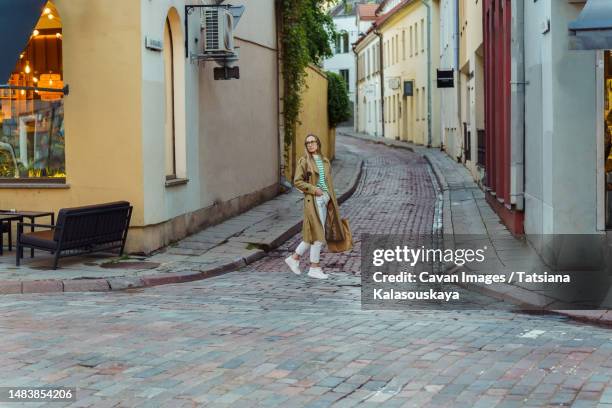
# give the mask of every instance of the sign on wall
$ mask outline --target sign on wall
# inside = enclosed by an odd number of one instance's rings
[[[149,37],[145,37],[145,47],[150,50],[154,51],[158,51],[158,52],[163,50],[163,44],[161,40],[156,40]]]
[[[452,69],[450,70],[442,70],[438,69],[437,72],[437,88],[453,88],[454,86],[454,73]]]

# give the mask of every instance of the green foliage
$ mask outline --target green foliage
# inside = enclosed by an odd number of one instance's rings
[[[349,119],[351,115],[350,104],[346,82],[342,76],[336,73],[327,71],[328,85],[328,111],[329,127],[334,128],[340,123]]]
[[[295,138],[295,134],[302,102],[301,96],[305,85],[306,75],[306,69],[309,63],[318,63],[322,59],[332,55],[331,40],[335,35],[333,20],[324,10],[324,6],[334,1],[330,0],[281,0],[281,12],[282,16],[281,29],[282,67],[284,82],[283,112],[285,127],[285,146],[290,145]]]

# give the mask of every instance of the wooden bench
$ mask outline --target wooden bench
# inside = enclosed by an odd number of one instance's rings
[[[55,255],[53,269],[57,269],[59,258],[94,252],[104,252],[119,249],[119,255],[123,254],[133,207],[126,201],[117,202],[79,207],[60,209],[55,225],[33,224],[18,222],[17,231],[16,254],[16,265],[19,266],[25,247],[50,252]],[[47,228],[47,230],[28,232],[23,232],[23,226]]]

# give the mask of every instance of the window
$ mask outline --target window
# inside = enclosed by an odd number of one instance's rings
[[[377,60],[377,48],[376,44],[374,45],[373,45],[371,49],[372,51],[372,73],[374,74],[378,71]]]
[[[393,65],[395,61],[395,57],[394,53],[395,47],[395,39],[396,38],[392,37],[391,42],[391,47],[390,64],[388,65]]]
[[[339,72],[339,73],[342,77],[344,79],[347,91],[349,90],[349,70],[347,69],[341,69]]]
[[[415,55],[418,55],[418,23],[415,23],[414,27],[415,37],[414,46],[415,44]]]
[[[390,121],[389,109],[390,103],[390,99],[391,98],[387,97],[385,99],[385,112],[386,122],[389,123]]]
[[[389,98],[387,95],[385,98],[385,123],[389,123]]]
[[[181,20],[176,9],[172,7],[167,15],[163,39],[164,43],[162,52],[164,64],[165,110],[164,153],[165,171],[166,181],[187,177],[186,152],[186,146],[184,80],[184,60],[180,51],[183,41],[181,29]]]
[[[410,52],[409,54],[411,58],[413,55],[413,28],[414,27],[410,26],[409,31],[409,38],[410,48]]]
[[[384,123],[386,123],[388,119],[387,110],[387,97],[383,98],[384,108]]]
[[[371,72],[372,74],[376,72],[377,71],[376,66],[376,62],[375,47],[371,47],[371,62],[372,70]]]
[[[382,44],[383,50],[383,61],[382,59],[383,68],[386,68],[387,66],[386,62],[387,56],[386,42]]]
[[[366,76],[369,76],[370,74],[370,52],[369,48],[366,52]]]
[[[376,100],[373,101],[374,107],[373,105],[374,115],[374,123],[377,124],[378,122],[378,101]]]
[[[344,30],[339,32],[336,36],[335,41],[335,53],[337,54],[341,54],[348,53],[349,51],[349,35],[347,31]]]
[[[399,34],[396,34],[395,39],[395,58],[396,56],[395,62],[398,63],[399,61]]]
[[[0,78],[0,84],[8,80],[9,89],[0,90],[0,178],[2,182],[19,182],[38,181],[64,183],[66,178],[65,169],[65,144],[64,123],[62,51],[62,22],[55,6],[48,1],[36,26],[35,34],[31,36],[14,69],[9,78]],[[40,90],[34,88],[51,88],[58,91]]]
[[[385,54],[386,66],[387,68],[390,64],[390,59],[389,50],[390,52],[389,45],[389,41],[387,41],[385,45],[386,45],[386,50]]]
[[[419,121],[420,119],[420,105],[419,90],[417,87],[416,91],[415,100],[415,105],[416,121]]]
[[[422,94],[422,110],[421,108],[422,115],[422,119],[425,120],[426,118],[426,113],[428,110],[427,104],[426,101],[426,95],[425,86],[424,88],[423,86],[421,96]]]
[[[397,122],[400,122],[401,118],[401,101],[400,96],[398,93],[396,96],[396,101],[397,105],[396,106],[397,118]]]
[[[166,179],[176,179],[176,129],[175,106],[175,94],[174,55],[174,46],[172,36],[172,31],[169,19],[167,17],[164,33],[164,43],[165,45],[163,49],[165,66],[166,106],[165,110],[166,114],[165,142],[166,150],[165,161]]]
[[[406,39],[405,32],[403,29],[402,34],[402,53],[403,59],[405,62],[406,58]]]
[[[424,46],[425,42],[424,19],[422,19],[421,22],[421,51],[424,52],[425,44]]]
[[[365,54],[362,54],[360,57],[360,65],[361,79],[365,79]]]

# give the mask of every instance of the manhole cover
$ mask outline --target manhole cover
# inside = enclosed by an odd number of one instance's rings
[[[154,269],[160,266],[160,263],[150,262],[140,262],[116,262],[103,264],[99,265],[103,268],[112,269]]]

